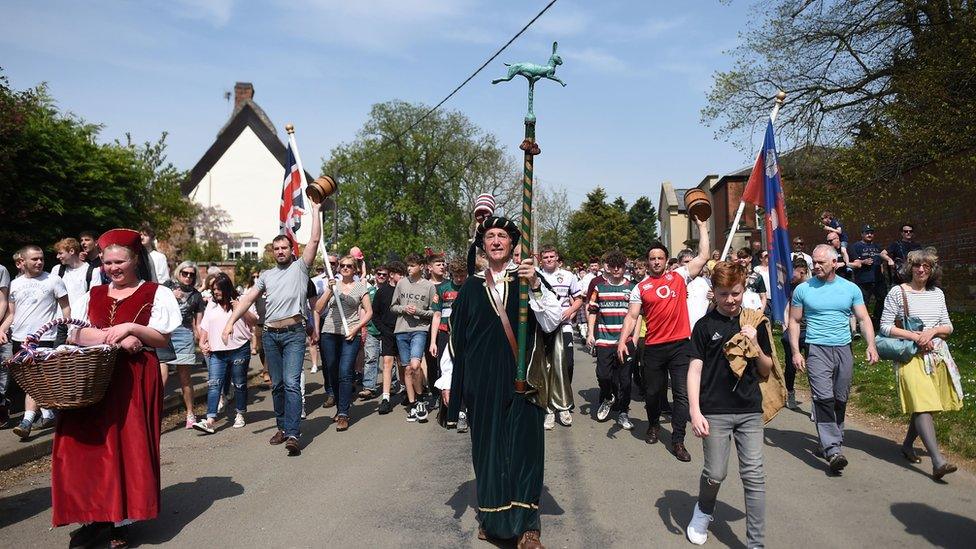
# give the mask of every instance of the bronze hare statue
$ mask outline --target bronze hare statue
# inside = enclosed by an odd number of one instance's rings
[[[562,59],[557,53],[557,49],[558,43],[554,41],[551,55],[547,65],[540,65],[532,63],[523,63],[505,64],[508,68],[507,77],[496,79],[491,82],[494,84],[512,80],[515,76],[520,75],[528,79],[531,84],[542,78],[550,79],[559,83],[563,86],[567,85],[554,74],[557,66],[563,63]]]

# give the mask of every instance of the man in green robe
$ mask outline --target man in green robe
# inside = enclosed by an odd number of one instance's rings
[[[544,351],[540,335],[558,330],[562,312],[557,296],[543,285],[531,257],[517,265],[511,260],[521,234],[513,222],[502,217],[488,217],[478,226],[478,241],[488,257],[488,268],[468,278],[462,287],[452,309],[450,351],[445,359],[454,363],[444,376],[450,375],[450,388],[443,397],[448,407],[448,421],[455,421],[462,402],[467,407],[478,501],[479,538],[511,539],[518,537],[518,549],[541,549],[539,504],[543,483],[544,459],[544,436],[543,423],[548,403]],[[513,337],[508,337],[500,315],[505,314],[513,331],[518,328],[518,289],[520,276],[529,284],[528,355],[531,359],[527,377],[530,389],[524,393],[515,392],[516,360]]]

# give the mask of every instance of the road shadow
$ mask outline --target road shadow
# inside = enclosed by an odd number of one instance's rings
[[[767,427],[765,431],[766,445],[781,448],[812,468],[821,470],[830,475],[826,461],[815,455],[819,450],[819,440],[813,432],[815,425],[811,423],[809,433],[790,430],[784,430]],[[883,437],[848,428],[844,433],[844,447],[859,450],[875,458],[927,477],[928,473],[905,460],[900,451],[900,444]]]
[[[130,547],[136,547],[140,544],[154,545],[170,542],[182,531],[184,527],[204,513],[218,500],[244,495],[244,488],[230,477],[199,477],[195,481],[175,484],[164,488],[161,493],[161,512],[156,520],[135,523],[132,527],[134,531],[132,535]]]
[[[444,504],[451,507],[454,513],[453,519],[459,520],[469,508],[476,512],[478,504],[477,501],[477,492],[475,479],[471,479],[458,486],[455,492]],[[553,497],[549,491],[548,487],[544,484],[540,498],[540,515],[558,516],[565,514],[564,510]]]
[[[51,507],[50,487],[36,488],[25,492],[0,499],[0,529],[28,519],[42,512]]]
[[[599,406],[599,388],[590,388],[588,389],[580,389],[577,393],[584,403],[579,405],[579,413],[583,415],[588,415],[595,420],[596,416],[596,411]]]
[[[694,506],[697,502],[697,497],[680,490],[667,490],[655,503],[662,522],[669,532],[676,535],[685,536],[685,529],[693,513]],[[714,521],[709,524],[709,536],[728,547],[745,548],[745,545],[732,530],[730,522],[742,521],[746,516],[743,512],[726,504],[719,500],[716,504],[713,514]]]
[[[912,535],[923,537],[927,544],[937,547],[953,548],[972,547],[976,536],[976,521],[970,518],[938,510],[926,504],[913,502],[891,504],[891,514],[905,526],[905,532]]]

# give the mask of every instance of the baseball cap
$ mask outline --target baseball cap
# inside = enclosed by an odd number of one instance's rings
[[[862,226],[862,233],[873,232],[875,232],[875,228],[871,225],[870,224],[866,224]]]

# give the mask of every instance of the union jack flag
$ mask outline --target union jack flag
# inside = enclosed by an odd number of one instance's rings
[[[300,251],[296,237],[296,232],[301,228],[301,219],[304,212],[303,185],[303,174],[289,141],[287,152],[287,159],[279,211],[279,221],[280,233],[290,237],[293,248],[293,252],[296,257],[300,256]]]

